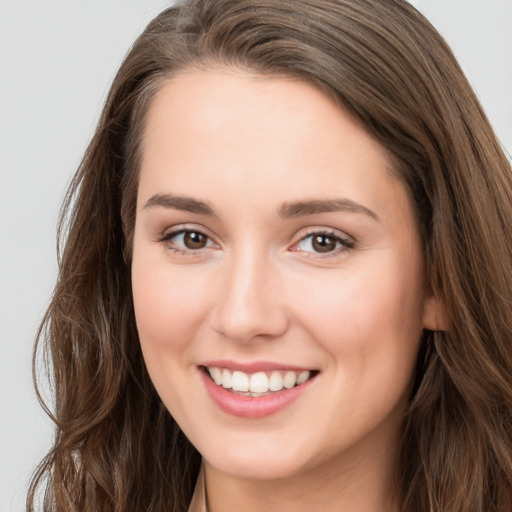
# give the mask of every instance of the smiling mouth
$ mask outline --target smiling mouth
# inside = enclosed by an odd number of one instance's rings
[[[290,370],[277,370],[266,372],[247,373],[237,370],[233,371],[225,368],[218,367],[202,366],[205,372],[216,385],[220,386],[234,394],[245,396],[256,397],[265,396],[285,390],[300,386],[315,377],[319,372],[315,370],[294,371]]]

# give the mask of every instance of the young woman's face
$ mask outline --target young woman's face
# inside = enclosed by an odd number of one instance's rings
[[[255,77],[236,71],[187,72],[169,81],[158,93],[150,108],[144,137],[133,251],[133,292],[138,331],[148,371],[165,405],[210,466],[222,472],[249,478],[276,478],[344,464],[386,465],[392,457],[408,396],[422,328],[436,328],[437,304],[425,288],[422,247],[411,204],[404,186],[393,176],[386,153],[354,120],[311,85],[286,79]]]

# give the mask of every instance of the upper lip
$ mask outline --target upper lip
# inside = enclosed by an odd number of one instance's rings
[[[298,372],[305,371],[312,371],[316,369],[299,365],[287,364],[278,362],[266,361],[240,362],[229,360],[210,360],[203,362],[198,366],[224,368],[233,371],[240,371],[251,374],[252,373],[279,370],[294,371]]]

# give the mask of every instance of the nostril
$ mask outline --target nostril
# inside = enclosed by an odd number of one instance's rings
[[[219,309],[214,315],[212,322],[212,329],[223,337],[238,343],[245,343],[260,340],[270,340],[281,336],[287,331],[289,324],[288,319],[284,311],[280,311],[278,306],[268,310],[255,306],[251,308],[243,309],[237,309],[219,305]]]

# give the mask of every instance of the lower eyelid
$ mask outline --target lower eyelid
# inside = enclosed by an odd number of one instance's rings
[[[170,251],[173,254],[179,257],[186,258],[199,258],[205,256],[204,251],[210,249],[210,247],[206,247],[198,249],[193,249],[183,248],[179,246],[174,245],[171,241],[163,241],[164,247],[166,251]]]

